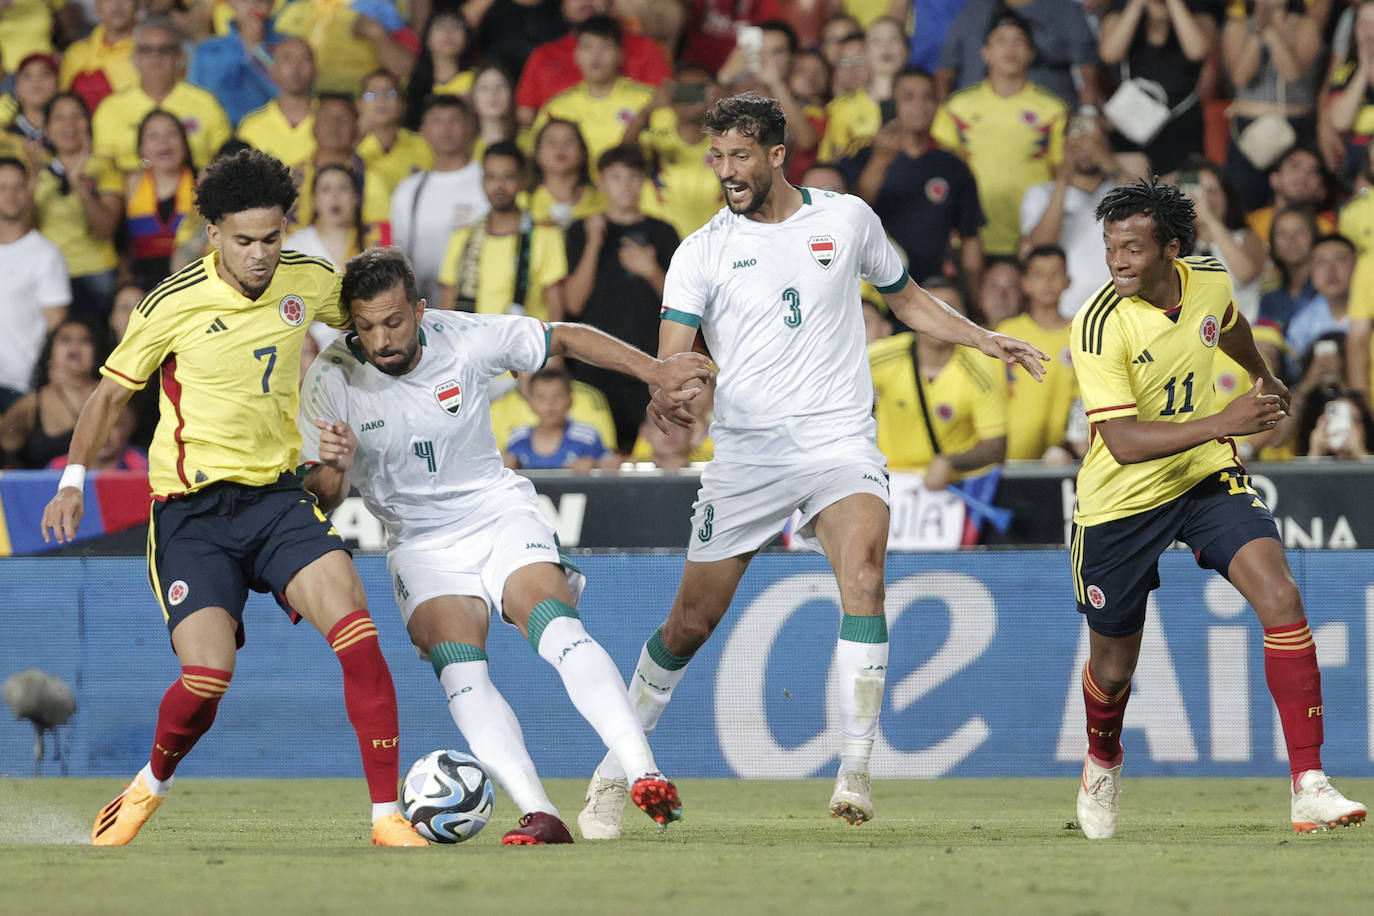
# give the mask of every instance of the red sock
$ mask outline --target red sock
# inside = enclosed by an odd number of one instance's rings
[[[1114,696],[1109,696],[1098,685],[1093,677],[1089,664],[1085,664],[1082,677],[1082,685],[1086,711],[1089,754],[1100,763],[1113,767],[1119,762],[1122,755],[1120,736],[1126,706],[1130,691],[1129,683]]]
[[[366,610],[358,610],[341,619],[326,636],[338,658],[343,672],[345,702],[349,719],[357,733],[365,777],[373,803],[396,802],[399,773],[399,726],[393,681],[379,646],[377,629]]]
[[[167,689],[160,704],[154,744],[150,757],[150,769],[158,780],[167,780],[172,776],[181,759],[211,727],[221,698],[227,689],[232,675],[229,671],[201,667],[183,666],[181,676]]]
[[[1304,619],[1298,623],[1265,629],[1264,648],[1266,681],[1279,713],[1289,756],[1291,774],[1295,777],[1306,770],[1321,769],[1320,751],[1323,740],[1323,707],[1320,676],[1313,637],[1307,623]]]

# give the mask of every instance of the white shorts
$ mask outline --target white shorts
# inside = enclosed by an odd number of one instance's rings
[[[429,539],[420,544],[398,546],[388,552],[387,561],[397,604],[404,622],[408,622],[416,607],[427,600],[446,595],[478,597],[499,613],[506,580],[519,568],[536,563],[547,562],[564,567],[575,605],[579,599],[584,583],[582,573],[558,550],[553,527],[534,504],[505,510],[486,524],[456,531],[451,539]]]
[[[847,496],[867,492],[889,503],[889,489],[885,458],[870,444],[863,455],[767,465],[738,463],[714,459],[702,472],[701,485],[693,512],[687,559],[696,562],[713,562],[758,550],[781,532],[795,510],[801,514],[794,536],[801,547],[820,552],[822,547],[815,541],[813,523],[818,513]]]

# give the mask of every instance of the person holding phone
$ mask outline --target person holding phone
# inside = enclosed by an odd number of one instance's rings
[[[710,142],[702,123],[708,107],[720,96],[719,86],[712,74],[702,68],[688,65],[681,68],[675,77],[659,87],[651,103],[632,120],[626,129],[624,144],[638,143],[648,160],[650,181],[645,187],[640,203],[646,213],[671,225],[679,238],[685,237],[706,223],[720,209],[722,198],[719,184],[706,166]]]

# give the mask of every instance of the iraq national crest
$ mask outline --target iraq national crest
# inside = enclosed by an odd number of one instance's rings
[[[434,390],[436,398],[440,406],[450,415],[457,416],[462,406],[462,393],[458,380],[451,379],[436,386]]]
[[[835,243],[832,236],[825,235],[811,237],[808,242],[808,248],[814,260],[823,268],[828,269],[835,257]]]

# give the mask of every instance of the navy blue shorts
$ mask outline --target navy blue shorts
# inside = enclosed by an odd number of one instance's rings
[[[1242,469],[1236,468],[1209,475],[1181,496],[1158,507],[1120,519],[1091,526],[1074,526],[1071,554],[1077,607],[1093,631],[1111,638],[1129,636],[1143,627],[1149,593],[1159,586],[1158,559],[1176,541],[1184,541],[1193,551],[1199,566],[1227,575],[1230,563],[1242,546],[1263,536],[1281,540],[1274,520]]]
[[[238,646],[244,644],[243,609],[249,589],[273,594],[295,623],[300,619],[285,602],[284,589],[298,571],[328,552],[346,549],[341,537],[294,474],[286,471],[274,484],[258,487],[225,482],[153,506],[149,530],[148,556],[150,584],[160,603],[169,632],[193,612],[206,607],[224,607],[238,622]]]

